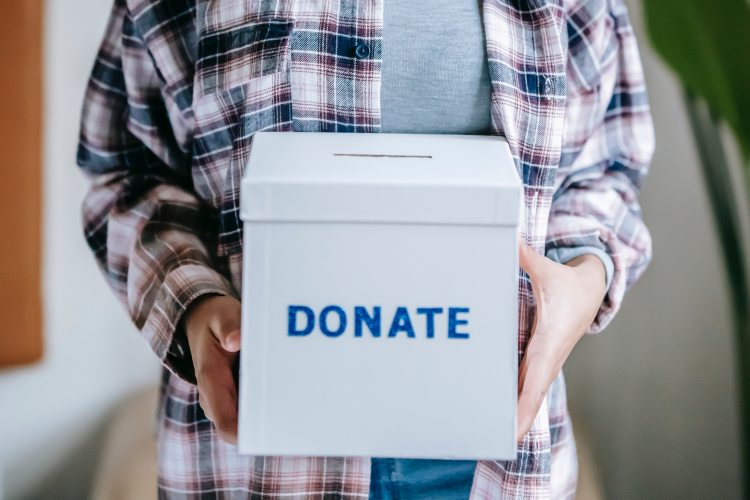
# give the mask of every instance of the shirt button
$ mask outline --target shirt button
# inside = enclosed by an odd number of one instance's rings
[[[367,58],[370,54],[370,48],[367,44],[360,42],[355,47],[355,56],[359,59],[363,59]]]
[[[544,93],[549,95],[554,93],[554,83],[551,77],[545,76],[544,79]]]

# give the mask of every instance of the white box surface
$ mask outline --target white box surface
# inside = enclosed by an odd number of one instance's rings
[[[517,240],[521,187],[506,141],[498,137],[478,136],[256,132],[241,188],[241,215],[244,225],[242,349],[240,368],[239,453],[255,455],[354,456],[485,459],[512,459],[516,457],[515,428],[517,388]]]

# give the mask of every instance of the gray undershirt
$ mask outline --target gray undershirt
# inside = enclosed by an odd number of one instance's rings
[[[382,133],[428,133],[487,134],[491,129],[490,106],[491,92],[480,0],[433,0],[429,2],[410,0],[384,0],[383,56],[381,79],[381,107]]]

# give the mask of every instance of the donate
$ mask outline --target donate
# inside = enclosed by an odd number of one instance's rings
[[[353,325],[353,337],[362,337],[366,328],[372,337],[380,338],[382,333],[389,338],[401,336],[416,338],[418,330],[427,339],[435,338],[436,322],[445,326],[447,339],[468,339],[470,334],[466,330],[469,322],[467,318],[458,315],[468,315],[471,310],[467,307],[448,307],[446,312],[444,307],[417,307],[414,312],[420,318],[416,322],[406,306],[397,307],[390,321],[384,324],[381,306],[375,306],[369,309],[363,306],[354,306],[351,320],[343,308],[336,305],[330,305],[323,308],[317,316],[313,308],[302,305],[288,305],[288,336],[299,337],[306,336],[312,333],[316,326],[323,335],[333,338],[339,337],[345,333],[351,321]],[[458,331],[460,326],[463,331]]]

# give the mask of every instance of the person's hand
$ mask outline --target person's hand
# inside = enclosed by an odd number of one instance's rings
[[[530,428],[550,387],[575,345],[591,325],[600,307],[606,292],[606,271],[600,259],[593,255],[584,255],[574,259],[563,265],[537,253],[521,241],[519,251],[520,265],[530,278],[536,303],[535,317],[531,336],[519,372],[519,386],[517,440],[521,441]]]
[[[184,323],[193,360],[199,395],[199,402],[207,418],[213,422],[222,440],[236,445],[237,425],[237,390],[232,370],[234,361],[240,349],[240,325],[241,311],[240,302],[232,297],[222,296],[207,296],[198,300],[190,306],[185,316]]]

